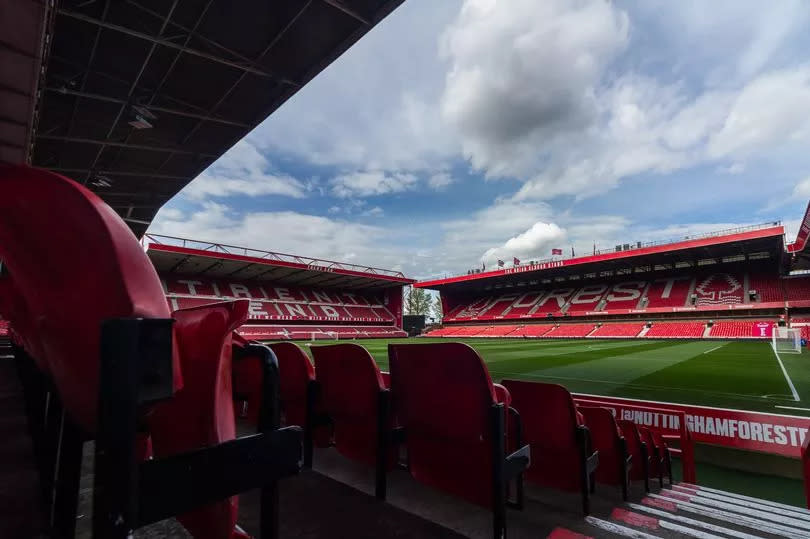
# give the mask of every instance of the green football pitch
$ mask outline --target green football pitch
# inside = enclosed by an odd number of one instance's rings
[[[574,392],[625,397],[666,402],[702,405],[774,413],[810,416],[810,354],[779,354],[785,369],[784,373],[769,342],[734,341],[580,340],[452,339],[468,344],[477,350],[487,364],[494,382],[507,378],[559,383]],[[389,343],[416,343],[445,342],[451,339],[414,338],[410,339],[377,339],[352,341],[367,348],[384,371],[388,366],[387,347]],[[307,349],[330,342],[298,342]],[[795,399],[788,380],[792,381],[799,399]]]

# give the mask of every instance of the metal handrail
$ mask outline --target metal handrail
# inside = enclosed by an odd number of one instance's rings
[[[272,261],[283,261],[313,266],[313,269],[324,268],[346,270],[391,277],[406,278],[402,272],[369,266],[347,263],[277,252],[268,251],[220,243],[195,240],[179,237],[146,233],[141,241],[145,249],[152,243],[208,251],[265,259]]]

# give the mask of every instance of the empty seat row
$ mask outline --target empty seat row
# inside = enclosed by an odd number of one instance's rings
[[[326,340],[349,339],[382,338],[399,338],[407,336],[406,332],[394,326],[289,326],[246,324],[237,329],[238,333],[248,339],[261,341],[272,340]]]
[[[256,320],[297,320],[320,321],[374,322],[393,321],[395,317],[384,307],[326,305],[250,299],[249,319]],[[191,296],[178,296],[168,295],[167,300],[172,310],[194,307],[220,301],[232,299],[226,298]]]
[[[584,285],[559,284],[542,289],[517,292],[508,291],[498,295],[487,292],[476,296],[459,298],[449,297],[448,301],[451,305],[443,319],[448,322],[530,319],[541,319],[550,316],[574,315],[581,316],[587,313],[626,314],[633,312],[673,312],[686,307],[696,307],[706,310],[728,309],[732,305],[750,304],[754,309],[761,303],[772,304],[764,307],[772,308],[774,303],[797,301],[810,301],[810,277],[781,278],[773,271],[754,270],[749,274],[741,270],[727,270],[695,275],[679,275],[649,280],[632,280],[615,283],[600,283]]]
[[[590,334],[589,337],[597,338],[616,337],[632,338],[638,336],[646,325],[643,323],[607,323],[602,325]]]
[[[722,321],[714,322],[709,333],[709,337],[730,338],[770,338],[771,334],[771,329],[774,325],[774,321],[758,320],[735,320],[731,321]]]
[[[388,351],[391,373],[382,373],[368,351],[355,344],[311,346],[314,367],[305,352],[293,343],[270,344],[279,362],[284,422],[304,426],[306,464],[312,466],[313,448],[333,445],[343,456],[375,467],[377,498],[386,499],[386,476],[404,454],[408,472],[418,481],[494,511],[494,537],[503,537],[506,504],[521,508],[523,479],[543,486],[581,493],[584,513],[589,511],[589,496],[595,482],[619,486],[626,498],[630,479],[643,479],[647,488],[649,474],[659,477],[671,468],[665,442],[631,422],[617,422],[609,410],[596,407],[577,407],[570,393],[560,385],[512,380],[494,385],[477,351],[462,343],[390,344]],[[514,499],[506,500],[506,493],[514,493]]]

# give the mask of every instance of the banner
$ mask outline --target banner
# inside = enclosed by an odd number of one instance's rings
[[[574,394],[575,403],[585,406],[599,406],[609,408],[618,419],[627,419],[661,434],[678,434],[681,427],[679,411],[685,414],[686,426],[695,442],[763,452],[797,458],[801,456],[801,448],[810,426],[810,418],[795,416],[706,407],[582,394]]]
[[[762,337],[771,338],[773,333],[773,323],[765,322],[760,322],[752,326],[752,337]]]

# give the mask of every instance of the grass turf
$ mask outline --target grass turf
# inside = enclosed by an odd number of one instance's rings
[[[782,361],[800,396],[801,402],[795,401],[769,342],[735,341],[589,340],[545,340],[477,339],[452,339],[467,343],[476,349],[488,365],[493,381],[508,378],[543,381],[559,383],[576,392],[768,412],[810,416],[810,357],[806,354],[781,354]],[[389,343],[418,343],[441,342],[449,339],[418,338],[414,339],[373,339],[352,341],[367,348],[384,371],[388,368],[387,347]],[[809,408],[805,410],[778,409],[777,405]],[[316,346],[332,343],[324,341],[298,344]]]

